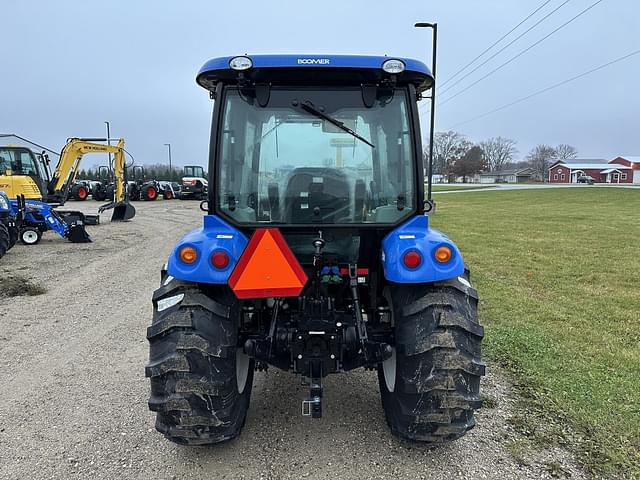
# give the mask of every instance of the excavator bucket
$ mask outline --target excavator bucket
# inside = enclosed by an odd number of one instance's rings
[[[135,207],[128,202],[125,201],[114,204],[113,209],[114,209],[111,220],[112,222],[117,221],[125,221],[129,220],[135,216],[136,212]]]

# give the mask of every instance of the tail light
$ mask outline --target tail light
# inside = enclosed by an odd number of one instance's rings
[[[229,257],[226,253],[221,251],[217,251],[212,254],[211,258],[211,262],[214,267],[218,269],[223,269],[227,267],[229,263]]]
[[[406,252],[403,257],[403,261],[404,265],[408,268],[413,269],[417,268],[422,262],[422,255],[418,251],[414,250],[409,250],[411,251]]]
[[[434,257],[438,263],[445,263],[449,261],[452,257],[453,255],[451,248],[443,245],[437,248],[434,253]]]
[[[196,249],[190,246],[185,246],[180,249],[179,253],[179,257],[182,262],[188,264],[193,264],[197,259],[198,255]]]

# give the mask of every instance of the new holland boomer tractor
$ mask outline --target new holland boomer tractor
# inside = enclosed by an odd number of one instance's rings
[[[157,412],[156,428],[174,442],[192,445],[211,444],[237,437],[246,420],[255,371],[271,366],[301,375],[310,392],[301,405],[303,415],[317,418],[322,416],[323,380],[327,375],[363,367],[377,370],[384,414],[392,433],[405,439],[435,443],[457,439],[475,425],[474,412],[481,404],[479,389],[485,367],[479,358],[483,330],[477,319],[478,298],[458,247],[446,236],[428,224],[432,202],[426,201],[418,102],[435,82],[428,68],[418,60],[380,56],[320,56],[268,55],[214,58],[198,72],[197,83],[209,91],[214,102],[210,149],[209,188],[203,227],[191,231],[178,242],[161,274],[161,286],[153,295],[154,318],[147,332],[151,355],[145,371],[151,382],[150,409]]]

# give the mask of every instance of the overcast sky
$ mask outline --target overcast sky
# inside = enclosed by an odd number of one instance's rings
[[[171,142],[174,164],[206,164],[211,106],[207,93],[195,84],[195,73],[211,57],[247,53],[331,53],[384,54],[414,57],[430,62],[430,32],[412,28],[415,21],[437,21],[440,28],[438,78],[441,83],[542,4],[543,0],[382,1],[378,0],[268,1],[247,2],[116,0],[99,2],[83,0],[3,0],[1,30],[0,133],[16,133],[59,151],[68,136],[104,136],[106,120],[110,121],[112,137],[124,137],[138,164],[165,162],[167,157],[165,144]],[[476,142],[491,136],[505,136],[517,140],[520,158],[538,143],[575,145],[582,157],[612,158],[620,154],[640,155],[640,97],[638,90],[640,59],[640,54],[592,75],[456,129]],[[437,126],[440,131],[524,96],[640,49],[640,0],[604,0],[593,9],[509,65],[437,110]],[[580,12],[596,0],[572,0],[477,72],[441,96],[443,100],[490,71]],[[554,0],[509,38],[516,36],[566,0]],[[423,133],[427,132],[427,119],[423,118]],[[100,154],[86,164],[99,161]]]

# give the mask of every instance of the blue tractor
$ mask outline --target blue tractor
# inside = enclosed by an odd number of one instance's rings
[[[0,191],[0,258],[2,258],[16,243],[19,237],[19,231],[23,217],[23,208],[19,204],[16,208],[12,205],[6,193]]]
[[[45,202],[29,199],[27,200],[23,196],[10,201],[14,216],[20,211],[22,220],[19,230],[19,240],[26,245],[34,245],[39,243],[45,231],[52,230],[62,237],[73,243],[90,243],[91,239],[85,228],[85,216],[82,212],[74,211],[63,212],[56,210],[54,206]]]
[[[208,199],[202,203],[205,222],[178,242],[161,274],[161,287],[153,294],[153,321],[147,332],[151,354],[145,372],[151,383],[150,409],[157,412],[156,428],[174,442],[191,445],[213,444],[237,437],[245,424],[255,372],[274,367],[301,375],[310,392],[301,402],[302,415],[317,418],[322,416],[323,382],[326,375],[363,368],[377,371],[384,415],[393,434],[408,440],[435,443],[458,439],[475,425],[474,411],[481,406],[480,381],[486,369],[479,356],[483,329],[477,318],[478,298],[458,248],[447,236],[430,226],[431,201],[425,201],[425,181],[418,104],[435,80],[423,62],[405,58],[378,56],[257,55],[216,58],[206,63],[197,75],[197,83],[208,91],[214,102],[210,146]]]

